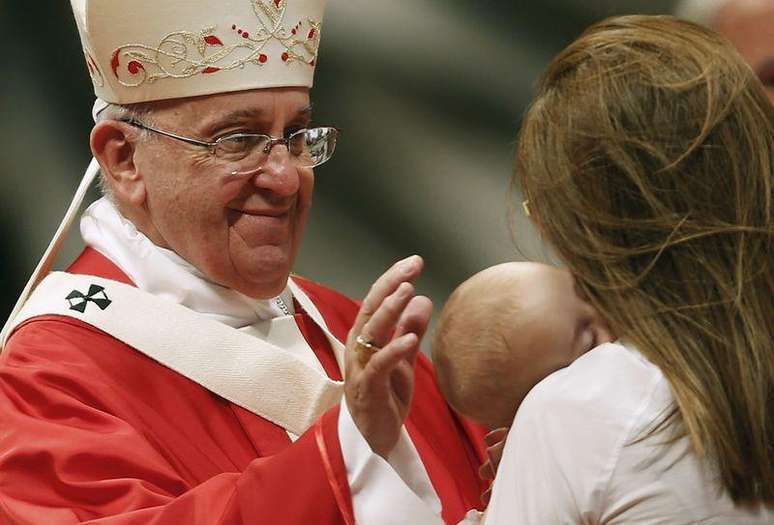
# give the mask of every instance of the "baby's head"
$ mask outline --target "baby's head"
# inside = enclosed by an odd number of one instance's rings
[[[597,345],[612,340],[604,322],[593,308],[578,295],[573,278],[567,271],[536,263],[515,262],[498,265],[478,273],[458,287],[445,304],[435,331],[432,353],[440,387],[448,402],[463,415],[490,428],[510,426],[518,407],[530,389],[549,374],[568,365],[579,356]]]

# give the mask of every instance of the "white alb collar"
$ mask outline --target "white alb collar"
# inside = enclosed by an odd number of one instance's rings
[[[123,217],[110,200],[104,197],[95,202],[84,212],[80,224],[81,234],[86,244],[106,256],[126,274],[139,289],[187,307],[210,318],[236,328],[244,327],[258,322],[293,313],[292,293],[288,287],[276,298],[268,300],[254,299],[208,280],[198,269],[172,251],[155,245],[129,221]],[[284,311],[281,305],[285,306],[289,312]]]

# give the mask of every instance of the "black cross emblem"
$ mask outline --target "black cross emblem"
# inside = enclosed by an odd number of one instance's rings
[[[70,305],[70,309],[84,314],[88,302],[94,302],[101,310],[105,310],[112,302],[106,295],[104,287],[98,285],[92,284],[89,289],[88,294],[85,295],[77,290],[72,291],[66,298]]]

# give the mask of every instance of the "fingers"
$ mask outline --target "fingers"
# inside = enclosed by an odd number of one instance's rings
[[[508,426],[490,431],[484,438],[485,443],[487,447],[486,451],[488,459],[479,468],[479,476],[484,480],[494,480],[501,459],[509,429]],[[482,502],[487,506],[491,498],[492,486],[491,484],[482,495]]]
[[[487,446],[486,452],[488,460],[483,463],[479,469],[479,476],[484,480],[494,480],[501,460],[509,428],[503,427],[492,431],[485,436],[484,440]],[[489,488],[482,496],[482,503],[488,504],[491,494],[491,484]]]
[[[484,437],[484,441],[487,446],[486,452],[488,457],[487,461],[483,463],[479,469],[479,476],[485,480],[493,480],[500,460],[509,429],[508,427],[503,427],[490,432]]]
[[[409,332],[417,334],[421,340],[428,327],[432,313],[433,304],[429,298],[424,296],[414,296],[405,308],[397,324],[396,333],[397,336],[402,335]]]
[[[391,451],[398,439],[401,427],[408,412],[414,384],[413,362],[419,349],[419,341],[427,326],[431,305],[428,300],[415,298],[413,282],[421,272],[424,263],[419,256],[412,256],[395,264],[376,281],[365,298],[348,337],[345,368],[345,393],[347,405],[355,423],[373,450],[384,458]],[[381,348],[372,355],[366,346],[356,341],[358,336]],[[403,327],[400,334],[396,331],[397,326]]]
[[[413,363],[420,348],[418,336],[410,332],[394,339],[387,345],[375,354],[371,358],[357,374],[358,395],[373,400],[380,398],[392,398],[407,409],[410,404],[413,393],[414,379]]]
[[[366,387],[366,391],[370,385],[380,387],[389,382],[391,374],[403,360],[411,360],[419,349],[419,339],[415,333],[408,333],[394,339],[375,354],[371,358],[364,368],[361,381]]]
[[[383,346],[388,343],[394,330],[395,326],[407,304],[412,298],[414,291],[412,281],[418,277],[423,267],[423,261],[421,257],[415,255],[407,258],[395,264],[376,280],[363,302],[356,319],[348,335],[346,361],[346,375],[357,374],[362,367],[357,351],[356,338],[360,336],[377,346]],[[368,361],[364,355],[363,362]],[[367,332],[364,326],[368,323]]]
[[[494,481],[502,454],[502,452],[509,429],[510,428],[504,427],[492,431],[485,436],[484,441],[488,447],[486,451],[488,459],[479,467],[479,476],[486,481]],[[491,499],[492,489],[492,484],[483,492],[481,500],[484,505],[488,505]]]
[[[484,437],[484,441],[486,445],[490,447],[504,440],[507,436],[510,427],[503,427],[491,431]]]
[[[432,314],[433,305],[431,300],[424,296],[414,296],[405,308],[398,322],[394,337],[399,337],[406,333],[415,333],[420,341],[421,341],[429,325]],[[413,365],[417,353],[415,353],[409,362]]]
[[[481,498],[482,502],[485,506],[489,504],[491,497],[492,488],[491,486],[485,490]]]
[[[423,261],[421,257],[414,255],[396,263],[375,281],[365,298],[354,324],[351,333],[356,335],[360,334],[365,324],[375,313],[386,298],[395,292],[402,283],[406,282],[411,283],[418,277],[421,272],[423,265]]]
[[[409,410],[409,405],[404,399],[410,400],[413,387],[413,369],[405,384],[408,390],[404,392],[395,392],[389,378],[397,369],[398,365],[406,364],[403,360],[410,354],[419,348],[418,339],[415,334],[405,334],[404,336],[394,339],[372,357],[362,370],[357,371],[354,375],[349,371],[345,387],[346,402],[354,422],[366,441],[374,452],[386,459],[399,440],[401,429]]]
[[[501,460],[505,444],[505,439],[487,449],[487,454],[490,461],[495,472],[496,473],[500,460]]]
[[[363,326],[360,333],[364,339],[381,348],[388,343],[391,335],[398,321],[404,313],[404,310],[412,299],[414,291],[413,284],[406,282],[402,282],[393,293],[383,300],[379,306],[373,313]]]
[[[480,478],[484,480],[493,480],[495,476],[495,472],[491,462],[488,460],[480,466],[478,472]]]
[[[361,333],[364,339],[372,342],[379,347],[383,347],[392,339],[397,339],[407,334],[415,334],[419,342],[428,328],[432,312],[432,303],[428,297],[413,295],[414,290],[412,285],[408,283],[402,283],[393,295],[387,298],[364,326]],[[360,367],[364,367],[374,354],[365,357],[359,355],[357,360]],[[417,353],[407,353],[407,364],[413,367]],[[348,360],[348,367],[353,365],[353,358]],[[381,353],[383,349],[376,352]]]

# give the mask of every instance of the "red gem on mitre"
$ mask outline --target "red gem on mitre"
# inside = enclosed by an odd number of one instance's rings
[[[217,46],[222,46],[223,44],[221,40],[217,37],[213,35],[209,35],[204,38],[205,42],[210,45]]]
[[[266,63],[268,59],[268,56],[265,54],[261,53],[258,58],[259,62],[262,63]]]
[[[308,39],[313,39],[316,33],[316,32],[314,28],[311,28],[308,34]]]
[[[211,66],[206,68],[201,73],[208,74],[214,73],[220,71],[220,69],[219,67],[215,67]]]
[[[274,0],[274,3],[277,8],[279,8],[282,3],[282,0]]]
[[[289,54],[286,52],[284,52],[281,56],[282,60],[286,62],[289,58]]]
[[[128,64],[127,68],[129,72],[133,75],[136,75],[140,70],[144,70],[144,66],[140,62],[136,61],[132,61]]]

